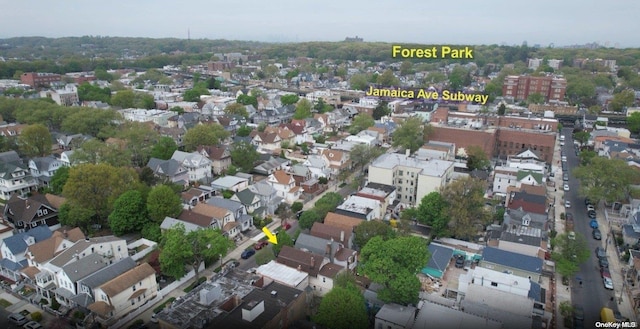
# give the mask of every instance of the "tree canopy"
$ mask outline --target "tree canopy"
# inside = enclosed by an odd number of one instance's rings
[[[418,222],[430,226],[432,230],[431,235],[435,237],[439,237],[448,236],[449,228],[449,204],[445,198],[438,192],[431,192],[422,198],[421,202],[416,209],[416,215]]]
[[[289,105],[296,104],[299,100],[299,96],[295,94],[288,94],[280,97],[280,102],[281,100],[282,105]]]
[[[384,241],[395,237],[395,232],[390,225],[381,221],[375,220],[369,221],[364,221],[357,225],[354,230],[354,241],[357,246],[361,248],[365,246],[370,239],[377,236],[381,237]]]
[[[448,223],[448,231],[455,237],[460,239],[470,241],[491,219],[491,217],[484,207],[485,182],[479,179],[469,177],[465,177],[454,181],[444,187],[441,192],[442,197],[449,204],[448,211],[449,222]]]
[[[568,233],[558,235],[552,239],[553,250],[552,258],[556,263],[556,269],[562,276],[571,277],[577,273],[581,264],[588,260],[590,256],[590,252],[587,241],[582,234],[574,232],[571,238]]]
[[[187,233],[183,224],[180,223],[165,231],[162,237],[160,245],[161,251],[159,257],[162,272],[177,279],[182,278],[186,273],[185,264],[190,266],[195,270],[196,280],[199,276],[199,265],[203,262],[211,261],[217,258],[221,255],[224,256],[233,246],[232,242],[222,235],[221,231],[211,228],[206,228],[194,230]]]
[[[293,119],[297,119],[297,120],[301,119],[310,118],[313,116],[312,113],[312,104],[305,98],[301,98],[303,99],[300,99],[296,106],[295,112],[293,116]]]
[[[293,247],[294,246],[294,242],[291,236],[283,229],[276,234],[277,240],[277,244],[272,244],[272,248],[274,255],[278,255],[283,246],[289,246]]]
[[[234,103],[227,105],[224,110],[226,114],[231,115],[238,115],[242,116],[246,118],[249,116],[246,108],[244,104],[238,103]]]
[[[167,160],[171,158],[173,154],[178,148],[178,147],[173,138],[166,136],[162,136],[155,145],[151,148],[150,157],[156,158],[158,159]]]
[[[146,207],[141,193],[136,190],[129,190],[121,195],[115,200],[113,210],[108,218],[110,227],[114,234],[118,236],[129,232],[140,231],[148,220],[146,214]]]
[[[356,115],[353,119],[351,126],[349,128],[349,132],[354,135],[360,132],[360,131],[365,130],[370,127],[374,126],[375,122],[375,121],[372,116],[366,113],[363,113]]]
[[[18,137],[18,143],[21,153],[29,157],[39,157],[49,155],[52,149],[52,137],[47,127],[41,124],[33,124],[35,125],[30,125],[24,128]]]
[[[483,170],[488,168],[490,164],[489,159],[487,155],[481,147],[475,145],[471,145],[466,149],[467,157],[467,168],[472,171],[478,169]]]
[[[574,176],[580,181],[580,194],[596,202],[602,201],[613,202],[626,199],[630,190],[630,184],[634,184],[638,182],[639,173],[631,167],[623,160],[617,159],[609,159],[597,156],[592,158],[587,165],[576,168],[573,171]]]
[[[168,185],[159,185],[151,189],[147,198],[146,211],[147,209],[150,219],[158,224],[163,221],[165,217],[175,217],[179,216],[183,209],[182,206],[182,202],[178,194],[173,191]]]
[[[217,145],[223,140],[229,137],[230,133],[223,128],[220,124],[215,123],[213,124],[199,124],[187,130],[183,139],[183,143],[185,150],[189,152],[196,150],[197,147],[203,145]]]
[[[409,149],[412,154],[414,152],[424,144],[423,123],[422,119],[419,117],[412,117],[405,120],[395,131],[393,135],[393,140],[392,145],[395,147],[399,147],[405,149]]]
[[[365,329],[369,327],[369,323],[365,301],[364,297],[357,287],[349,282],[346,287],[336,286],[324,296],[319,306],[317,314],[313,317],[313,321],[327,328],[340,329]]]
[[[231,157],[233,165],[239,168],[244,172],[248,173],[252,171],[256,164],[259,159],[259,154],[254,147],[254,146],[247,142],[243,141],[234,144],[231,153]]]
[[[426,240],[413,236],[406,236],[385,240],[378,236],[370,239],[360,252],[360,267],[362,272],[373,281],[382,285],[383,289],[378,292],[378,298],[387,303],[392,302],[405,305],[417,303],[421,285],[416,275],[427,264],[430,257]]]

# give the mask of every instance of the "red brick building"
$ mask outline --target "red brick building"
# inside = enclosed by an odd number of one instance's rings
[[[29,85],[33,88],[49,86],[53,83],[61,81],[61,76],[57,74],[49,73],[43,73],[29,72],[21,74],[21,83]]]
[[[502,93],[504,97],[512,97],[517,100],[526,100],[528,96],[535,93],[539,93],[545,97],[545,101],[555,100],[556,101],[563,101],[566,91],[567,82],[564,78],[552,76],[507,76],[504,81]]]

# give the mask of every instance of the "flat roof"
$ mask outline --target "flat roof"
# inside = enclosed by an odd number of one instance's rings
[[[277,282],[293,287],[297,287],[300,283],[308,278],[308,274],[305,272],[297,270],[272,260],[268,263],[260,266],[257,268],[256,273],[261,275],[272,279]]]

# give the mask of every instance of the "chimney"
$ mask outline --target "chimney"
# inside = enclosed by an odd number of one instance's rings
[[[29,209],[30,208],[30,204],[28,199],[26,200],[25,201],[25,205],[26,209]]]
[[[315,266],[315,259],[312,255],[310,265],[310,267],[312,270]]]
[[[408,147],[405,151],[405,154],[408,158],[410,155],[410,150]]]
[[[345,233],[343,229],[340,234],[340,242],[344,243],[345,241],[344,242],[345,237]]]
[[[67,230],[63,230],[63,235],[66,239],[68,236]]]

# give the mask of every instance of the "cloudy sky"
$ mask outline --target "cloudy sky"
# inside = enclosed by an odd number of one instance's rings
[[[307,41],[341,41],[347,36],[359,36],[368,41],[403,42],[434,44],[521,44],[524,40],[530,45],[538,44],[545,46],[553,43],[557,46],[594,42],[619,47],[640,47],[640,20],[636,17],[640,12],[640,0],[616,0],[608,2],[589,0],[545,0],[529,1],[495,0],[473,1],[468,0],[446,1],[412,0],[334,0],[316,1],[274,0],[270,1],[250,0],[233,1],[201,0],[114,0],[106,1],[72,0],[53,1],[49,0],[0,0],[0,38],[23,36],[37,36],[54,37],[87,35],[145,37],[159,38],[166,37],[186,38],[189,30],[191,38],[247,40],[284,42]]]

